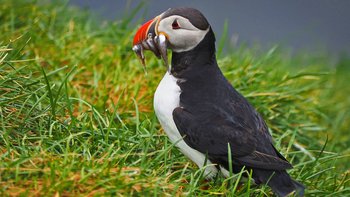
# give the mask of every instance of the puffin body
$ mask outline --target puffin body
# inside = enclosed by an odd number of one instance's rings
[[[174,8],[168,10],[147,23],[139,29],[134,39],[134,50],[144,64],[144,57],[143,50],[150,50],[167,64],[167,48],[172,51],[171,65],[156,90],[154,98],[154,106],[156,114],[164,130],[167,134],[171,142],[176,144],[180,151],[200,167],[205,166],[205,176],[214,177],[220,170],[224,176],[229,177],[228,169],[231,167],[234,173],[240,172],[242,168],[252,170],[255,183],[260,184],[268,184],[277,195],[286,196],[295,193],[302,196],[304,191],[304,186],[291,178],[286,170],[293,167],[274,147],[272,139],[266,124],[261,116],[240,93],[238,93],[226,79],[217,65],[215,53],[215,36],[209,24],[205,18],[198,10],[191,8]],[[229,151],[232,158],[232,167],[229,161]]]
[[[158,86],[154,96],[154,107],[156,115],[162,126],[169,138],[172,143],[176,144],[180,151],[194,162],[201,168],[204,164],[206,159],[204,154],[190,147],[183,139],[175,123],[173,118],[173,114],[174,110],[180,107],[180,98],[181,90],[178,84],[179,79],[170,74],[171,73],[166,72],[166,73]],[[207,161],[208,167],[205,168],[205,174],[209,177],[215,176],[218,170],[215,166],[211,165],[211,161]]]

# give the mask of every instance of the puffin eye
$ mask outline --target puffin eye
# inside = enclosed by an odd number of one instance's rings
[[[174,20],[172,24],[172,28],[175,29],[180,29],[180,25],[178,24],[177,20]]]

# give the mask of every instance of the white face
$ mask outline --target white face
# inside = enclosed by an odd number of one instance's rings
[[[188,51],[196,47],[203,39],[209,30],[209,26],[207,30],[201,30],[196,27],[187,19],[181,16],[177,15],[173,15],[168,17],[161,19],[157,27],[158,34],[164,34],[167,38],[170,45],[169,47],[175,52],[181,52]]]

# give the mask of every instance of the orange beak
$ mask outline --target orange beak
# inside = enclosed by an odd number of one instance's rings
[[[145,67],[145,61],[144,50],[149,50],[153,52],[158,58],[162,58],[166,66],[168,67],[167,48],[167,39],[164,34],[160,33],[158,36],[157,27],[157,26],[160,20],[160,16],[158,16],[153,19],[148,21],[139,28],[134,37],[133,42],[133,46],[132,48],[133,50],[141,61],[141,62]]]
[[[149,28],[153,25],[152,24],[155,20],[156,19],[151,19],[153,20],[150,20],[141,26],[138,30],[134,37],[133,41],[133,45],[135,45],[139,44],[143,41],[147,39],[148,35]]]

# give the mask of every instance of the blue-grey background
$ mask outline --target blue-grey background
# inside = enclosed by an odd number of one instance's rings
[[[160,0],[151,0],[147,1],[133,0],[72,0],[68,3],[90,10],[100,16],[100,18],[108,20],[117,20],[122,18],[126,14],[134,9],[141,3],[145,4],[135,19],[143,18],[143,22],[154,17],[169,8],[182,6],[198,8],[205,15],[216,33],[218,40],[223,32],[225,20],[228,22],[228,37],[230,42],[226,44],[234,47],[240,44],[244,43],[249,45],[258,44],[263,48],[268,48],[275,44],[279,44],[286,48],[298,53],[306,51],[316,53],[328,53],[332,55],[345,54],[350,55],[350,0],[292,0],[288,1],[272,0],[195,0],[191,1],[185,0],[168,1]]]

